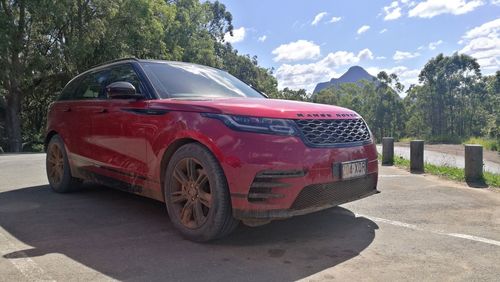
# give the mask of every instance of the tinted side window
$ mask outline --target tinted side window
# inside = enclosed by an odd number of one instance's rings
[[[110,84],[114,82],[121,81],[125,81],[131,83],[136,88],[136,92],[139,93],[143,93],[141,84],[140,80],[138,76],[131,65],[129,64],[125,64],[123,65],[117,66],[110,69],[109,79],[108,80],[107,84]]]
[[[81,80],[82,79],[78,78],[76,79],[75,79],[68,84],[66,86],[62,91],[62,92],[58,100],[71,100],[73,95],[76,91],[78,87]]]
[[[102,71],[88,74],[81,78],[81,82],[78,88],[71,99],[75,100],[82,100],[104,98],[104,88],[107,80],[109,76],[109,70],[104,70],[106,71]]]

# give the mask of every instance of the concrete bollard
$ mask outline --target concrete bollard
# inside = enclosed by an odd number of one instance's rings
[[[412,140],[414,141],[410,141],[410,171],[413,173],[423,173],[424,171],[424,141],[422,140]]]
[[[382,165],[393,165],[394,163],[394,138],[392,137],[383,137],[382,142]]]
[[[465,144],[465,178],[467,182],[479,182],[483,181],[483,148],[481,145],[469,144]]]

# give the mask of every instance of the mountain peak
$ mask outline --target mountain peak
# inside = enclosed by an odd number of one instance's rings
[[[330,81],[318,83],[314,90],[312,94],[317,93],[326,88],[339,86],[344,83],[360,83],[361,80],[367,80],[369,81],[376,80],[376,78],[370,75],[365,69],[360,66],[351,66],[343,75],[338,78],[332,78]]]

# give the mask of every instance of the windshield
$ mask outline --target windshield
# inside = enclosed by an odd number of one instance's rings
[[[236,97],[259,98],[265,97],[248,85],[226,72],[221,70],[205,66],[184,63],[172,62],[147,62],[142,64],[144,70],[161,98],[198,99],[223,98]]]

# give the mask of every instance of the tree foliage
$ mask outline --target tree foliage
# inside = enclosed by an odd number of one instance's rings
[[[277,82],[272,69],[260,68],[256,57],[241,54],[225,41],[225,36],[233,31],[232,16],[225,6],[217,1],[181,0],[78,0],[68,1],[46,0],[0,0],[0,109],[0,147],[12,151],[35,149],[40,148],[46,121],[46,110],[69,79],[97,64],[121,57],[132,57],[183,61],[197,63],[224,69],[272,98],[319,102],[347,107],[360,113],[367,121],[376,137],[393,136],[397,138],[407,136],[446,141],[482,135],[498,141],[500,132],[500,70],[491,76],[482,76],[479,65],[474,58],[460,54],[450,56],[438,55],[426,64],[419,75],[419,85],[413,85],[403,94],[404,88],[395,74],[379,73],[376,83],[344,84],[339,87],[325,89],[312,97],[304,90],[277,89]]]
[[[377,139],[386,136],[392,136],[398,138],[406,136],[424,138],[429,141],[448,142],[458,142],[467,138],[480,136],[499,141],[500,133],[500,70],[491,76],[481,76],[480,67],[474,58],[461,54],[454,54],[448,57],[441,54],[427,62],[419,75],[420,84],[410,86],[404,99],[400,98],[403,94],[404,88],[395,74],[388,74],[382,71],[377,75],[378,83],[365,82],[364,85],[344,84],[339,87],[325,89],[313,97],[314,102],[338,105],[354,109],[366,119]]]
[[[313,98],[315,102],[343,106],[354,110],[364,117],[378,141],[384,136],[394,136],[397,138],[402,136],[404,127],[405,111],[403,101],[398,94],[402,91],[402,86],[395,74],[389,75],[382,71],[378,75],[379,82],[375,83],[367,81],[361,84],[353,83],[347,83],[343,84],[339,87],[328,88],[321,91]]]
[[[480,66],[474,58],[461,54],[454,54],[450,56],[444,56],[440,54],[425,65],[419,76],[420,86],[413,87],[406,99],[406,103],[413,121],[408,127],[409,133],[420,133],[437,140],[463,139],[472,136],[486,136],[492,138],[498,138],[499,94],[493,85],[499,77],[498,73],[493,77],[482,77],[480,70]]]
[[[0,146],[15,151],[22,151],[22,144],[28,146],[41,141],[47,108],[70,78],[100,63],[122,57],[134,57],[184,61],[202,64],[224,69],[261,91],[274,95],[277,93],[277,83],[270,70],[259,67],[256,57],[242,56],[229,44],[224,42],[225,33],[233,34],[232,15],[221,2],[201,2],[197,0],[80,0],[68,1],[46,0],[0,0],[0,84]]]

